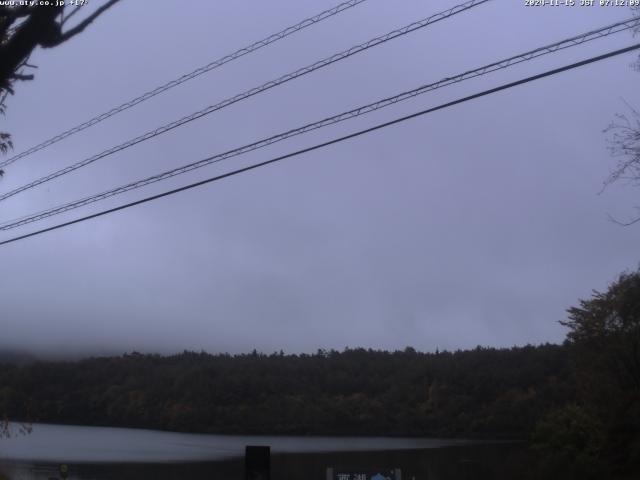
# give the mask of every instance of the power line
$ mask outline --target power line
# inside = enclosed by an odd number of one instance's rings
[[[176,79],[170,81],[126,102],[42,142],[0,163],[0,169],[20,159],[54,144],[72,135],[97,124],[113,116],[168,90],[248,54],[256,51],[266,46],[331,17],[368,0],[349,0],[271,35],[250,45],[237,50]]]
[[[573,69],[636,50],[640,48],[640,43],[634,45],[551,70],[516,81],[509,83],[427,109],[408,115],[331,140],[262,162],[245,167],[152,196],[66,222],[6,240],[0,242],[0,246],[21,240],[95,218],[181,192],[271,164],[289,158],[319,149],[381,129],[430,113],[517,86]]]
[[[442,87],[497,71],[551,53],[626,30],[634,28],[640,24],[640,18],[633,18],[575,36],[517,55],[429,84],[320,120],[267,138],[166,171],[110,190],[9,221],[0,224],[0,231],[8,230],[74,209],[160,181],[270,145],[286,139],[372,112]]]
[[[165,133],[178,127],[277,86],[327,66],[384,43],[460,13],[479,5],[486,3],[491,0],[471,0],[447,10],[370,40],[290,73],[234,96],[151,131],[85,159],[0,195],[1,201],[95,162],[98,160]]]

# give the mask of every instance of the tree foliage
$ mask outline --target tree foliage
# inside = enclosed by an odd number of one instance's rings
[[[603,377],[608,379],[606,383],[607,390],[623,391],[632,394],[640,394],[640,269],[633,272],[621,274],[617,280],[611,284],[606,292],[594,291],[590,299],[580,301],[579,306],[568,309],[568,320],[560,322],[570,330],[566,338],[576,350],[581,370],[602,381]]]
[[[578,478],[585,478],[586,472],[606,472],[606,477],[640,472],[640,270],[621,274],[604,292],[594,291],[591,298],[579,301],[579,305],[568,309],[568,319],[560,323],[569,329],[566,343],[571,355],[571,370],[576,392],[575,400],[540,420],[533,436],[534,444],[545,453],[545,460],[564,465]]]
[[[561,408],[555,409],[546,414],[537,424],[532,435],[532,443],[534,448],[540,455],[539,473],[548,478],[583,479],[602,478],[603,468],[600,458],[602,454],[604,438],[604,430],[600,419],[585,408],[574,403],[570,403]]]
[[[28,418],[34,421],[97,425],[141,427],[182,431],[223,433],[456,436],[467,435],[525,437],[541,415],[548,410],[564,404],[573,394],[568,380],[566,348],[555,345],[506,349],[478,348],[474,350],[428,354],[409,349],[395,352],[354,349],[342,351],[319,351],[314,355],[252,354],[231,356],[189,352],[167,357],[155,355],[130,354],[119,357],[89,359],[76,362],[41,362],[23,366],[5,365],[0,368],[0,408],[15,419]]]

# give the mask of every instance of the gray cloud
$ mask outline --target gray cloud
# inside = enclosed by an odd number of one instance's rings
[[[606,214],[630,215],[639,191],[616,186],[597,196],[610,164],[602,129],[623,106],[620,97],[637,103],[637,74],[628,67],[634,57],[624,56],[478,100],[222,182],[1,248],[0,253],[1,345],[8,347],[55,351],[204,349],[214,351],[278,350],[301,351],[349,346],[433,349],[562,341],[564,310],[596,288],[603,289],[619,271],[637,266],[640,229],[619,227],[606,220]],[[627,8],[526,8],[519,2],[497,1],[254,98],[0,204],[2,221],[86,195],[511,55],[630,16]],[[333,4],[308,0],[269,2],[157,2],[151,15],[143,2],[122,2],[76,40],[54,50],[38,52],[32,60],[39,65],[35,82],[21,84],[9,106],[6,129],[13,133],[17,152],[116,104]],[[453,5],[449,2],[389,2],[373,1],[183,86],[13,165],[1,183],[6,190],[245,89],[379,34]],[[632,43],[631,34],[622,34],[420,97],[416,100],[218,165],[86,209],[86,213],[282,153],[483,89]]]

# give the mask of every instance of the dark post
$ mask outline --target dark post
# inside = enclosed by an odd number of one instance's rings
[[[270,480],[270,446],[246,446],[245,455],[245,480]]]

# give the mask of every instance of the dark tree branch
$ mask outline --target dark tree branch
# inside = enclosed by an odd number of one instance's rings
[[[78,5],[67,15],[65,17],[64,15],[60,25],[62,26],[73,16],[79,11],[82,6]]]
[[[29,74],[27,75],[18,73],[14,73],[11,77],[12,79],[24,81],[31,80],[35,79],[33,74]]]
[[[86,18],[76,26],[66,32],[60,34],[59,39],[47,45],[42,45],[45,47],[49,47],[58,45],[68,40],[74,36],[80,33],[95,20],[99,16],[115,4],[121,0],[110,0],[99,8],[91,15]]]

